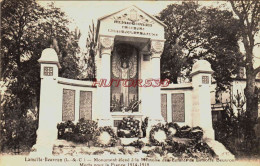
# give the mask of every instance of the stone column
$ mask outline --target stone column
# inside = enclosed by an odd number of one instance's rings
[[[37,132],[37,139],[35,147],[37,153],[50,154],[52,153],[52,147],[54,142],[57,138],[57,124],[60,118],[59,115],[59,105],[58,98],[59,100],[58,92],[59,94],[57,81],[58,75],[58,68],[60,68],[60,63],[59,65],[58,57],[54,49],[48,48],[43,51],[41,57],[38,61],[40,63],[41,69],[40,75],[41,79],[40,98],[39,120],[39,124]]]
[[[143,119],[149,116],[149,113],[151,108],[150,104],[151,102],[149,97],[151,96],[151,89],[153,88],[147,87],[138,87],[139,99],[141,102],[139,109],[140,113],[143,115]],[[151,78],[151,60],[150,55],[146,55],[149,53],[145,52],[140,52],[141,57],[140,58],[141,65],[140,66],[140,78],[145,82],[146,80]],[[149,60],[144,61],[142,58],[142,57],[146,56],[144,55],[149,56]]]
[[[151,94],[149,98],[150,100],[150,108],[147,113],[147,115],[149,119],[148,124],[148,128],[147,135],[149,138],[149,132],[152,126],[157,124],[160,123],[164,123],[164,120],[161,114],[161,93],[160,86],[156,87],[152,87],[150,88],[151,92]],[[152,75],[152,79],[160,81],[160,57],[163,51],[164,43],[163,41],[159,41],[155,40],[156,41],[151,41],[151,53]],[[154,86],[155,85],[155,81],[153,81]]]
[[[211,76],[213,72],[213,71],[209,62],[205,60],[198,60],[193,66],[191,74],[192,78],[193,92],[192,96],[193,100],[192,121],[192,125],[195,126],[199,126],[203,128],[204,132],[204,137],[214,139],[214,131],[212,125],[212,121],[210,93],[211,80]]]
[[[113,47],[114,39],[115,38],[109,37],[105,37],[101,36],[99,41],[100,43],[101,66],[101,72],[100,79],[105,79],[107,84],[110,82],[111,78],[111,52]],[[98,125],[101,126],[112,126],[112,119],[110,111],[110,87],[106,87],[102,86],[103,87],[98,87],[98,96],[100,101],[99,105],[100,103],[99,111],[100,111],[98,119]]]

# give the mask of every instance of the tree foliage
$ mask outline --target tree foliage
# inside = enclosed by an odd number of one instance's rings
[[[213,76],[217,82],[219,89],[225,89],[231,79],[231,75],[237,72],[237,66],[239,65],[241,56],[237,42],[238,40],[238,35],[237,20],[233,18],[232,12],[225,10],[221,10],[217,8],[202,7],[197,4],[190,2],[184,2],[181,4],[172,4],[170,5],[160,13],[159,18],[161,20],[167,25],[166,32],[166,39],[164,53],[163,51],[161,62],[161,76],[163,79],[167,78],[176,84],[178,77],[188,77],[193,63],[195,59],[205,59],[211,62],[214,72]]]
[[[83,56],[81,58],[81,62],[80,60],[82,74],[81,75],[81,79],[88,80],[95,80],[96,78],[96,66],[95,57],[97,49],[97,45],[96,40],[97,40],[96,31],[96,27],[92,19],[92,23],[89,27],[88,35],[86,41],[86,50],[87,51],[83,52]]]
[[[10,137],[13,131],[19,132],[21,136],[25,130],[17,129],[19,127],[25,128],[25,126],[20,124],[22,121],[26,122],[28,111],[31,107],[32,100],[36,98],[36,105],[39,101],[40,89],[40,67],[37,61],[40,57],[42,51],[46,48],[51,47],[55,49],[59,57],[62,68],[60,71],[61,76],[69,78],[76,78],[79,73],[77,65],[77,59],[75,55],[79,50],[78,41],[79,35],[75,35],[75,33],[70,32],[67,26],[69,22],[69,20],[61,10],[52,4],[45,8],[41,7],[35,0],[25,0],[21,1],[9,0],[5,0],[1,2],[1,10],[2,14],[1,23],[1,46],[2,62],[1,66],[2,70],[2,81],[4,82],[7,89],[2,101],[3,106],[3,110],[1,110],[1,131],[4,137]],[[17,124],[11,128],[12,130],[6,128],[11,124]],[[13,133],[13,137],[17,139],[18,134]],[[37,112],[32,112],[37,116]]]
[[[169,78],[172,82],[177,83],[177,78],[180,77],[185,76],[185,74],[180,73],[185,69],[191,68],[192,62],[192,57],[198,56],[195,49],[199,48],[200,42],[199,30],[201,30],[200,18],[197,12],[198,6],[193,3],[183,3],[182,5],[174,4],[170,5],[159,14],[159,19],[164,22],[167,26],[165,30],[166,36],[166,40],[163,54],[162,55],[161,63],[162,79]]]
[[[255,68],[254,65],[254,60],[255,56],[253,51],[260,43],[256,43],[256,41],[257,37],[259,40],[259,36],[260,10],[260,2],[258,1],[252,1],[240,0],[236,1],[230,0],[230,3],[234,12],[237,16],[239,21],[239,25],[240,29],[242,42],[245,50],[245,58],[243,59],[244,65],[246,69],[246,85],[245,92],[246,100],[246,104],[248,116],[249,116],[253,118],[257,117],[258,105],[258,98],[256,85],[255,80],[256,76],[260,71],[260,67],[259,63]]]
[[[232,80],[231,76],[237,74],[240,66],[242,66],[241,60],[243,58],[239,48],[238,42],[240,34],[239,31],[238,22],[233,16],[232,12],[225,10],[220,10],[216,8],[212,8],[206,9],[207,8],[202,8],[204,15],[204,19],[206,23],[206,29],[204,33],[206,38],[206,41],[203,46],[203,49],[207,50],[207,51],[203,58],[207,60],[211,63],[212,68],[214,71],[213,77],[214,77],[217,83],[219,89],[224,90],[225,85],[229,85]]]

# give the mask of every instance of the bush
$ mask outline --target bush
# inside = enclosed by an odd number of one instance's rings
[[[37,137],[36,133],[38,126],[38,122],[34,113],[36,113],[35,110],[30,109],[30,112],[27,107],[25,108],[26,104],[17,98],[17,96],[6,93],[3,97],[5,98],[1,101],[0,118],[0,146],[1,152],[6,153],[13,153],[17,154],[30,152],[31,147],[36,143],[36,137]]]
[[[88,120],[80,119],[78,123],[76,125],[74,131],[75,134],[76,132],[75,142],[85,143],[86,142],[90,142],[88,141],[93,140],[94,135],[96,130],[97,130],[97,122],[90,120]]]
[[[97,124],[95,121],[89,120],[80,119],[78,123],[76,125],[72,122],[70,121],[62,122],[57,125],[58,131],[58,139],[63,139],[69,141],[71,141],[77,143],[87,143],[92,140],[93,140],[95,133],[97,129]]]
[[[73,122],[71,121],[65,121],[67,122],[62,122],[57,125],[58,133],[58,139],[63,139],[68,141],[72,141],[74,140],[73,136],[74,138],[74,132],[75,126]]]
[[[173,153],[174,156],[178,156],[179,157],[184,155],[182,154],[186,154],[186,157],[195,158],[200,158],[203,156],[197,156],[199,153],[200,155],[204,154],[203,157],[212,158],[216,155],[215,154],[213,150],[205,143],[201,141],[198,141],[194,140],[188,143],[189,144],[184,144],[176,142],[172,142],[170,147],[169,145],[167,148],[167,150],[168,152]]]
[[[252,119],[247,116],[246,112],[242,109],[239,110],[237,116],[234,112],[231,106],[229,105],[228,104],[222,112],[222,119],[213,123],[213,127],[215,131],[215,138],[226,146],[226,148],[238,158],[251,157],[255,157],[259,158],[260,154],[259,145],[259,141],[256,136],[254,131],[254,127],[255,123]]]
[[[35,120],[29,116],[25,117],[23,117],[18,120],[14,119],[9,119],[1,122],[0,133],[1,131],[0,143],[1,141],[1,152],[8,153],[17,153],[17,154],[25,152],[30,152],[31,147],[36,143],[36,139],[37,135],[36,136],[37,126],[37,120]],[[2,124],[5,123],[4,125]]]

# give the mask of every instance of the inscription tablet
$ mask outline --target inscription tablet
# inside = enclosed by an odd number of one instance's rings
[[[62,119],[63,121],[67,121],[69,120],[74,121],[75,119],[75,90],[65,89],[63,89],[63,95],[62,112]]]
[[[90,91],[80,91],[80,103],[79,112],[80,110],[79,115],[80,119],[83,118],[86,120],[92,120],[92,92]]]
[[[161,114],[165,121],[167,122],[167,94],[161,94]]]
[[[185,106],[184,93],[172,93],[172,121],[175,122],[185,122]]]

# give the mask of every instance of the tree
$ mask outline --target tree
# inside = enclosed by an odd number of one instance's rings
[[[45,48],[52,47],[57,51],[62,68],[60,71],[61,76],[69,78],[76,78],[79,72],[77,65],[77,59],[75,55],[79,50],[78,43],[78,36],[76,36],[66,27],[69,22],[64,12],[61,11],[52,4],[47,8],[43,8],[33,0],[25,0],[21,1],[9,0],[3,0],[1,4],[2,19],[1,20],[1,46],[2,62],[1,66],[2,70],[2,76],[1,80],[4,82],[7,89],[2,102],[3,106],[3,110],[1,110],[1,125],[2,141],[19,140],[25,143],[24,130],[26,127],[25,123],[31,123],[28,121],[28,113],[33,113],[37,119],[38,112],[34,112],[31,108],[33,99],[36,99],[36,103],[38,106],[40,93],[40,67],[37,61],[40,57],[41,53]],[[6,129],[11,126],[11,129]],[[5,142],[7,147],[8,142]]]
[[[159,15],[159,19],[164,22],[168,26],[165,30],[166,36],[166,40],[165,44],[164,51],[161,57],[161,71],[162,71],[161,75],[162,79],[169,78],[172,82],[177,83],[177,78],[185,76],[185,74],[180,73],[185,69],[191,68],[193,56],[194,57],[198,56],[196,51],[200,46],[202,41],[200,39],[199,32],[202,28],[200,22],[200,16],[198,13],[198,5],[191,3],[183,3],[180,5],[176,4],[168,5],[167,8],[162,11]]]
[[[89,25],[89,29],[88,34],[86,41],[86,52],[84,53],[83,54],[81,62],[81,70],[82,72],[81,79],[90,80],[95,80],[96,78],[96,67],[95,63],[96,47],[97,46],[96,39],[96,27],[92,19],[92,23],[93,24]]]
[[[219,90],[224,90],[229,84],[232,74],[235,74],[240,63],[240,58],[241,56],[237,42],[238,40],[238,34],[237,21],[233,17],[232,12],[215,8],[202,7],[195,3],[187,3],[185,2],[181,4],[172,4],[170,5],[160,13],[159,18],[161,20],[167,25],[166,32],[166,37],[165,48],[161,58],[161,77],[170,79],[173,83],[177,83],[177,77],[188,77],[193,63],[195,59],[205,59],[211,62],[214,72],[213,76],[217,83]]]
[[[242,64],[241,60],[243,57],[240,51],[238,43],[240,35],[239,31],[238,20],[234,18],[232,12],[226,10],[222,10],[219,8],[210,8],[204,7],[200,9],[203,16],[204,30],[201,34],[205,41],[201,47],[206,51],[200,57],[208,60],[211,64],[211,66],[214,71],[213,76],[217,83],[217,90],[225,90],[227,86],[229,86],[233,76],[237,74],[239,68]]]
[[[256,46],[260,44],[255,42],[257,37],[259,37],[259,31],[260,9],[260,2],[258,1],[252,1],[240,0],[236,1],[230,0],[230,3],[235,14],[238,16],[241,33],[242,42],[245,49],[245,57],[243,61],[245,65],[246,73],[246,87],[244,91],[246,98],[246,108],[248,116],[254,119],[257,117],[258,103],[258,99],[256,91],[256,84],[255,82],[256,76],[260,71],[260,65],[255,68],[254,67],[254,56],[253,51]]]

